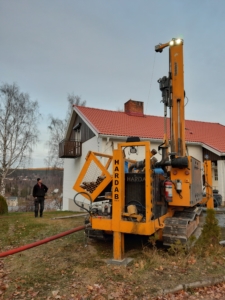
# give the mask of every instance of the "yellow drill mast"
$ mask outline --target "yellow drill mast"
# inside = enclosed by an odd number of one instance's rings
[[[184,103],[184,80],[183,57],[183,39],[172,39],[171,41],[165,44],[160,44],[155,47],[155,52],[162,52],[165,47],[169,47],[169,73],[168,77],[164,77],[159,80],[160,86],[161,91],[162,89],[164,106],[165,106],[164,114],[165,118],[167,116],[166,109],[168,107],[170,108],[171,132],[171,152],[175,152],[177,156],[185,156],[185,126]]]

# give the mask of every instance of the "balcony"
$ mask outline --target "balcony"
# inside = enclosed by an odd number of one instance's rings
[[[59,158],[74,158],[79,157],[81,156],[82,148],[82,143],[77,141],[68,141],[64,140],[60,142],[59,147]]]

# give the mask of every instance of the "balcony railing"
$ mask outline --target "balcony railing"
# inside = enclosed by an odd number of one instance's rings
[[[59,147],[59,157],[62,158],[73,158],[80,157],[82,152],[82,143],[77,141],[68,141],[64,140],[60,142]]]

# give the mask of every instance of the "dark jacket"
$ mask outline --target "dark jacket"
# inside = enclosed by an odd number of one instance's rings
[[[48,187],[43,184],[42,183],[40,187],[38,183],[33,187],[33,197],[44,197],[48,190]]]

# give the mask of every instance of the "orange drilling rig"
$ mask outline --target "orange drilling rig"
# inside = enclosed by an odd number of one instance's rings
[[[84,165],[73,187],[77,193],[74,198],[76,205],[79,194],[90,200],[89,216],[87,221],[92,226],[85,231],[91,237],[103,237],[110,233],[113,234],[113,260],[119,262],[124,261],[124,234],[130,234],[150,236],[156,233],[159,240],[163,241],[163,245],[172,245],[177,239],[186,244],[189,238],[199,229],[199,218],[202,209],[199,204],[205,202],[208,208],[213,208],[211,169],[211,162],[205,159],[203,168],[200,161],[186,154],[185,135],[185,108],[184,101],[185,97],[184,84],[183,55],[183,39],[173,39],[169,42],[155,46],[155,52],[162,52],[164,48],[169,47],[169,70],[168,77],[164,76],[158,80],[164,106],[164,133],[163,142],[158,149],[163,154],[160,162],[154,156],[158,152],[154,149],[150,150],[150,141],[142,141],[137,137],[128,137],[126,142],[119,143],[118,148],[113,151],[112,155],[93,152],[89,152]],[[141,153],[142,159],[138,161],[128,159],[128,153],[137,153]],[[167,127],[167,110],[170,114],[169,131]],[[207,197],[203,199],[203,185],[205,185]],[[204,168],[204,175],[201,173]]]

